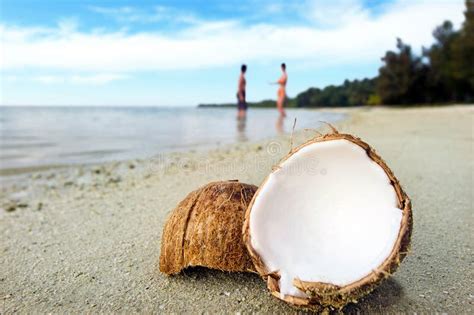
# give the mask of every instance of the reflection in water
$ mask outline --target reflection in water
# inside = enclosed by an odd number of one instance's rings
[[[237,118],[237,140],[241,142],[243,142],[248,141],[248,139],[245,130],[246,132],[246,116],[242,116]]]
[[[279,115],[276,124],[276,130],[278,135],[284,134],[284,122],[285,116],[281,115]]]

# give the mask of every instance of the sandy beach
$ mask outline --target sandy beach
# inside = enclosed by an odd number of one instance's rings
[[[233,179],[259,185],[275,163],[289,151],[289,135],[264,141],[230,145],[204,152],[171,153],[146,160],[134,160],[87,166],[71,166],[34,173],[23,179],[5,182],[1,187],[0,198],[0,313],[52,313],[153,312],[176,313],[186,312],[207,313],[289,313],[295,310],[270,295],[263,281],[255,274],[227,273],[199,268],[189,269],[177,276],[169,277],[159,273],[157,266],[162,229],[169,213],[189,192],[211,181]],[[474,106],[451,106],[447,107],[401,108],[366,107],[341,111],[349,114],[347,119],[335,124],[340,131],[355,134],[371,144],[393,170],[413,202],[414,227],[411,252],[394,276],[357,304],[348,305],[343,311],[350,313],[395,312],[423,312],[472,313],[474,300],[473,250],[474,245],[473,186],[473,146]],[[314,136],[315,131],[299,131],[294,137],[295,145]]]

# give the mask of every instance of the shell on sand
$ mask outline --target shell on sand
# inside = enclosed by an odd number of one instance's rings
[[[247,207],[257,189],[257,186],[231,181],[219,181],[210,183],[190,193],[172,212],[167,221],[162,235],[159,268],[161,272],[168,274],[175,274],[189,266],[201,266],[226,271],[255,271],[252,261],[246,249],[242,239],[242,225]]]
[[[340,309],[350,302],[357,302],[358,299],[372,291],[383,279],[387,278],[395,271],[409,251],[412,226],[411,201],[401,187],[398,180],[390,169],[378,154],[366,143],[360,139],[349,134],[340,134],[334,128],[332,133],[317,137],[292,150],[280,163],[284,161],[304,147],[318,142],[345,139],[359,146],[365,150],[368,156],[384,170],[395,190],[398,202],[398,206],[402,211],[402,216],[400,228],[397,239],[389,255],[373,273],[357,281],[344,286],[338,286],[327,283],[302,281],[298,279],[293,279],[293,286],[306,293],[307,298],[288,295],[280,296],[278,271],[268,270],[256,250],[252,247],[250,229],[250,214],[255,200],[268,178],[262,184],[254,196],[246,212],[243,228],[243,238],[258,273],[266,280],[268,288],[274,296],[292,305],[321,311],[321,307],[325,307]]]

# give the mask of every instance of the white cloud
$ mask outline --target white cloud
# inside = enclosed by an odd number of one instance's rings
[[[264,9],[265,13],[270,14],[277,14],[282,12],[285,8],[285,6],[281,3],[271,3],[267,5],[266,5]]]
[[[89,7],[90,11],[101,14],[105,16],[110,17],[120,22],[133,23],[137,22],[144,23],[150,23],[157,22],[163,19],[163,16],[158,9],[157,12],[149,13],[139,11],[135,8],[126,6],[114,8],[94,6]]]
[[[162,6],[154,6],[150,11],[128,6],[118,7],[112,7],[90,6],[89,9],[92,12],[104,15],[122,23],[143,23],[141,24],[155,23],[163,21],[169,21],[181,23],[197,23],[198,19],[190,13],[178,11],[170,7]]]
[[[4,76],[0,76],[0,82],[17,82],[19,79],[20,78],[16,75],[6,75]]]
[[[101,73],[96,74],[78,75],[44,75],[32,76],[31,80],[44,84],[53,84],[60,83],[64,84],[87,85],[101,85],[109,83],[113,81],[128,79],[128,76],[119,74]],[[15,81],[20,80],[24,81],[30,79],[29,77],[15,77]]]
[[[395,37],[400,37],[415,48],[432,43],[431,31],[448,18],[458,26],[463,19],[463,1],[441,1],[437,2],[400,0],[386,8],[384,12],[372,18],[356,1],[349,1],[342,6],[333,5],[332,9],[318,7],[319,1],[313,3],[311,13],[322,23],[329,23],[331,27],[319,28],[315,25],[286,27],[270,24],[247,25],[234,21],[198,22],[172,34],[147,31],[133,33],[119,32],[79,32],[73,21],[63,22],[56,28],[20,28],[0,24],[1,43],[0,52],[0,68],[3,72],[18,69],[35,69],[101,73],[125,73],[137,71],[153,71],[167,69],[191,69],[232,65],[244,61],[249,63],[287,60],[294,60],[301,64],[320,66],[331,64],[352,64],[379,60],[386,50],[395,48]],[[128,9],[122,9],[115,14],[129,14]],[[108,82],[107,78],[103,77],[95,82]],[[340,23],[336,24],[327,19],[334,19]],[[157,13],[164,9],[154,8]]]
[[[74,32],[77,30],[79,23],[77,18],[71,17],[67,17],[69,18],[63,18],[58,21],[58,28],[59,33],[66,35]]]
[[[120,15],[124,15],[131,14],[135,12],[135,9],[131,7],[126,6],[122,7],[108,7],[94,6],[90,6],[89,9],[90,11],[106,15],[116,16]]]
[[[74,84],[82,84],[101,85],[109,83],[113,81],[123,80],[129,78],[129,76],[118,74],[111,74],[103,73],[105,74],[83,75],[74,75],[70,77],[69,81]]]
[[[64,82],[64,78],[59,76],[49,75],[39,75],[41,76],[36,76],[32,77],[32,80],[40,83],[47,84],[60,83]]]
[[[351,24],[356,24],[369,19],[369,10],[358,0],[334,0],[330,1],[324,0],[313,0],[309,2],[309,6],[304,10],[303,14],[311,21],[324,27],[336,27]]]

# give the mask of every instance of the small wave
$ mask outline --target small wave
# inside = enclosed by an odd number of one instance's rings
[[[67,157],[86,156],[90,156],[107,155],[121,153],[125,151],[123,150],[93,150],[91,151],[73,152],[65,153],[61,153],[57,155],[60,157]]]

